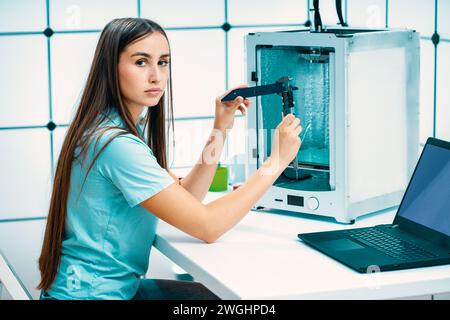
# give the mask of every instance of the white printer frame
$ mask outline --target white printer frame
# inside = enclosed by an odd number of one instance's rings
[[[359,216],[399,205],[419,154],[419,57],[420,49],[419,36],[415,31],[402,29],[394,30],[358,30],[354,33],[315,33],[306,29],[297,31],[252,33],[245,36],[247,79],[249,86],[258,85],[260,70],[258,50],[261,46],[286,46],[320,48],[334,48],[334,53],[330,53],[329,75],[330,79],[329,141],[330,191],[310,191],[289,189],[273,185],[255,205],[253,209],[266,208],[331,217],[342,223],[352,223]],[[261,97],[256,97],[254,107],[249,109],[246,125],[247,130],[246,147],[247,152],[246,179],[255,172],[267,158],[263,132],[264,128],[257,128],[257,110],[259,115],[258,123],[262,124]]]

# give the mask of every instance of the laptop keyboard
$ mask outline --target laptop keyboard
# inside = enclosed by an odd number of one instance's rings
[[[436,255],[420,247],[415,244],[389,234],[374,228],[367,229],[345,230],[345,233],[356,240],[380,251],[392,257],[402,261],[424,259],[436,257]]]

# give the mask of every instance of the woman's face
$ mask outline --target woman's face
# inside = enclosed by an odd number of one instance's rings
[[[169,70],[170,54],[168,41],[160,32],[154,32],[153,33],[133,43],[129,44],[121,54],[119,60],[118,68],[119,84],[122,97],[125,104],[129,109],[140,108],[147,106],[156,106],[163,94],[166,87],[169,76]]]

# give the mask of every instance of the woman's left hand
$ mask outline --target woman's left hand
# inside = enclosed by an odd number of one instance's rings
[[[246,113],[246,109],[240,104],[243,104],[248,109],[253,102],[249,100],[245,100],[240,96],[236,97],[233,101],[226,101],[222,102],[221,99],[229,93],[234,90],[238,88],[244,88],[249,86],[247,85],[239,85],[241,86],[234,87],[225,92],[224,94],[216,98],[215,102],[216,106],[215,113],[214,129],[224,130],[231,129],[234,123],[235,112],[239,109],[243,115],[247,114]]]

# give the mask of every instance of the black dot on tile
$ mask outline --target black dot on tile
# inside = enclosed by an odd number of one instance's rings
[[[227,23],[225,23],[222,25],[222,29],[226,32],[227,32],[231,29],[231,25],[230,24],[226,22]]]
[[[53,131],[56,127],[56,124],[54,122],[50,121],[46,126],[49,131]]]
[[[431,39],[434,45],[437,46],[440,40],[440,37],[438,33],[436,32],[432,35]]]
[[[50,28],[46,28],[43,32],[46,37],[50,38],[54,33],[54,31]]]

